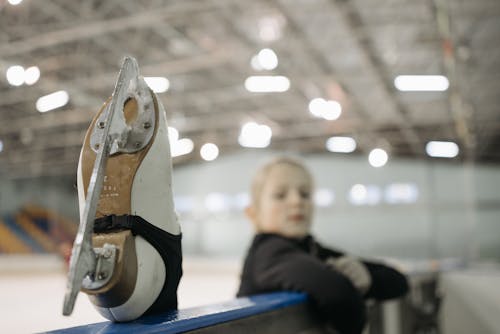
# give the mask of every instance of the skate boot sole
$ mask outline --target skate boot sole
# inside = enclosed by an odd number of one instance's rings
[[[133,292],[136,284],[138,269],[136,246],[133,235],[130,230],[108,233],[94,233],[92,237],[93,247],[101,247],[106,243],[114,245],[118,248],[118,255],[113,275],[107,284],[99,289],[93,290],[83,289],[89,296],[92,302],[98,307],[109,308],[119,306],[129,299]],[[155,139],[158,122],[156,122],[154,136],[145,148],[135,153],[121,153],[109,157],[106,166],[103,186],[97,206],[96,219],[112,215],[133,215],[131,201],[133,181],[137,171]],[[96,157],[96,154],[91,146],[90,139],[98,118],[103,113],[110,101],[109,99],[94,118],[85,136],[81,157],[81,169],[83,185],[86,194]],[[125,120],[128,125],[134,122],[137,116],[138,108],[136,100],[130,98],[125,104],[123,110]],[[155,116],[158,120],[158,108],[156,99],[154,96]]]

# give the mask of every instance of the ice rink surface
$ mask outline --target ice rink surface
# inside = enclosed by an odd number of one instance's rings
[[[70,317],[62,316],[62,306],[66,281],[66,276],[63,261],[54,256],[0,256],[0,333],[16,334],[21,333],[35,333],[105,321],[94,309],[85,294],[79,294],[73,313]],[[442,273],[440,288],[443,299],[440,315],[443,334],[499,333],[500,323],[497,315],[500,310],[500,268],[498,263],[475,265],[468,269],[448,270]],[[186,256],[183,261],[184,274],[178,290],[179,308],[182,309],[227,301],[234,298],[238,289],[241,260],[236,258],[198,257]],[[398,331],[385,331],[390,334]]]
[[[0,292],[1,332],[11,334],[34,333],[98,322],[105,321],[93,308],[86,295],[79,293],[73,313],[69,318],[62,315],[62,306],[66,280],[65,272],[59,260],[34,257],[30,259],[13,258],[0,260]],[[236,259],[204,258],[194,258],[186,257],[183,264],[184,274],[178,290],[179,308],[185,308],[221,302],[234,298],[238,287],[240,267],[240,261]],[[27,269],[30,264],[33,269]]]

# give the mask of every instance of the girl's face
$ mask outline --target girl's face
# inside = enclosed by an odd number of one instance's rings
[[[312,218],[313,205],[312,204],[312,182],[309,175],[304,172],[301,168],[290,164],[283,163],[272,167],[263,185],[261,195],[257,204],[253,207],[249,209],[249,215],[260,232],[280,234],[289,237],[303,237],[309,234]]]

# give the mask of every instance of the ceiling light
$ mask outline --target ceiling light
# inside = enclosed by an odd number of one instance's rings
[[[453,142],[441,141],[431,141],[426,144],[426,152],[429,156],[434,157],[453,158],[457,156],[459,152],[459,148],[457,144]]]
[[[37,110],[42,113],[61,107],[67,104],[69,100],[69,96],[67,92],[63,90],[61,90],[41,97],[37,100],[36,105]]]
[[[201,147],[200,152],[200,154],[203,159],[207,161],[212,161],[216,159],[218,157],[219,151],[218,147],[214,144],[212,143],[206,143]]]
[[[334,136],[329,138],[326,143],[326,147],[328,151],[333,152],[345,153],[349,153],[353,152],[356,148],[356,142],[353,138],[349,137]]]
[[[40,77],[40,71],[38,67],[36,66],[31,66],[24,71],[24,83],[26,83],[28,85],[32,85],[38,81]]]
[[[272,135],[272,131],[270,127],[266,125],[261,125],[254,122],[249,122],[242,126],[238,140],[239,144],[244,147],[259,148],[264,148],[269,146],[271,139]]]
[[[194,147],[194,144],[192,140],[188,138],[179,139],[179,133],[177,129],[173,127],[169,126],[168,129],[168,133],[170,148],[171,157],[175,157],[191,153]]]
[[[348,197],[350,202],[355,205],[360,205],[366,202],[367,194],[367,190],[365,186],[361,184],[356,184],[351,187],[351,188],[349,192],[349,197]]]
[[[221,212],[229,210],[229,200],[227,195],[222,193],[212,192],[214,193],[209,193],[205,198],[205,206],[209,212]]]
[[[245,87],[248,91],[253,92],[265,93],[270,92],[284,92],[288,90],[290,86],[290,82],[288,78],[284,76],[249,76],[245,81]]]
[[[342,110],[341,105],[337,101],[331,100],[326,100],[322,98],[315,98],[310,101],[308,108],[310,113],[316,117],[323,118],[327,120],[335,120],[339,118],[341,114]]]
[[[179,133],[177,129],[169,126],[168,129],[168,134],[169,140],[170,142],[174,142],[178,140],[179,136]]]
[[[18,65],[14,65],[9,67],[6,72],[6,78],[9,84],[13,86],[20,86],[24,83],[25,79],[24,80],[25,71],[23,67]]]
[[[407,204],[416,202],[418,199],[418,186],[414,183],[391,183],[386,187],[385,192],[385,199],[387,203],[392,204]]]
[[[259,51],[257,55],[253,56],[251,60],[251,65],[254,70],[258,71],[267,70],[271,70],[275,69],[278,65],[278,59],[276,53],[272,49],[266,48]]]
[[[308,106],[310,113],[316,117],[321,117],[322,113],[322,110],[324,103],[327,101],[322,98],[315,98],[311,100]]]
[[[388,155],[386,151],[382,149],[378,148],[372,150],[369,154],[369,163],[374,167],[381,167],[385,165],[387,163],[388,159]]]
[[[164,77],[144,77],[144,79],[148,86],[156,93],[161,93],[165,92],[169,89],[170,83],[168,79]]]
[[[19,4],[24,0],[8,0],[9,4],[14,5],[14,6]]]
[[[263,41],[268,42],[274,41],[279,39],[282,35],[282,30],[284,23],[284,19],[279,16],[268,16],[270,17],[265,17],[259,20],[258,24],[259,28],[259,36]]]
[[[194,145],[193,141],[191,139],[187,138],[183,138],[176,141],[170,141],[171,157],[175,157],[191,153],[193,151]]]
[[[278,60],[277,56],[273,50],[268,48],[267,48],[260,50],[258,54],[257,55],[259,63],[263,69],[268,70],[272,70],[276,68],[278,64]]]
[[[331,205],[334,201],[334,194],[332,190],[326,189],[319,189],[315,191],[314,196],[314,203],[319,207],[327,207]]]
[[[356,205],[375,205],[379,203],[382,196],[381,191],[379,187],[375,185],[371,185],[355,184],[349,191],[348,199],[351,204]]]
[[[341,105],[336,101],[331,100],[327,100],[324,106],[324,111],[323,109],[322,117],[327,120],[335,120],[339,118],[341,114]]]
[[[440,75],[400,75],[395,78],[394,84],[397,89],[401,91],[445,91],[449,88],[449,83],[448,79],[444,76]]]
[[[252,57],[251,62],[251,66],[254,70],[258,71],[262,71],[263,69],[263,67],[261,65],[257,55],[256,55]]]

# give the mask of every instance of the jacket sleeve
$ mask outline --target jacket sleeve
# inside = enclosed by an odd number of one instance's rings
[[[401,297],[405,295],[408,292],[409,288],[408,282],[406,276],[391,267],[376,263],[363,261],[363,263],[367,268],[370,273],[372,280],[372,284],[365,296],[365,298],[373,298],[377,300],[384,300]]]
[[[398,271],[388,266],[373,262],[361,260],[364,265],[365,265],[371,276],[372,284],[370,288],[364,296],[366,298],[373,298],[380,301],[404,296],[409,290],[408,282],[406,276]],[[322,259],[325,259],[329,257],[334,257],[336,258],[345,255],[345,254],[339,251],[327,248],[317,244],[319,250],[319,254]]]
[[[291,243],[276,239],[271,242],[264,243],[256,250],[255,267],[255,281],[262,290],[288,290],[304,292],[308,294],[312,302],[317,306],[320,313],[338,330],[342,333],[361,333],[365,323],[365,309],[363,299],[356,289],[346,277],[330,269],[318,259],[293,247]]]

